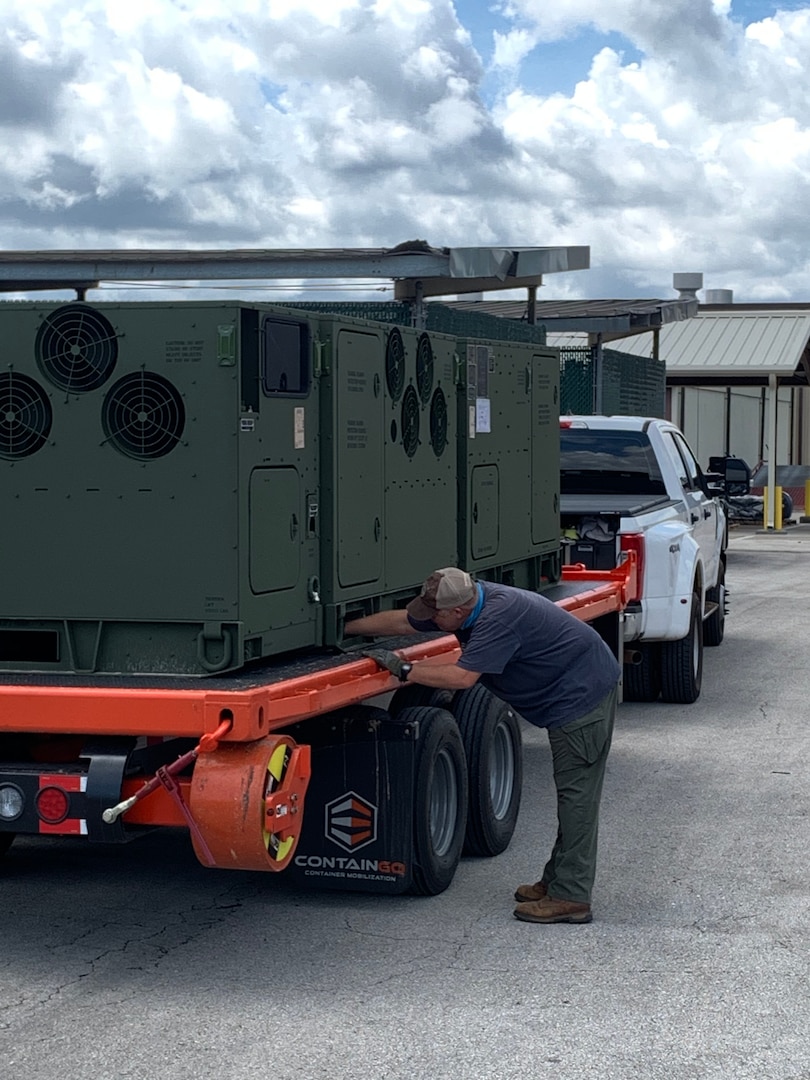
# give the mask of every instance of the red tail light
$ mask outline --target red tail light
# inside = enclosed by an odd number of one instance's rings
[[[634,552],[636,556],[637,567],[636,588],[628,595],[627,600],[632,601],[639,600],[642,592],[644,565],[645,542],[643,533],[628,533],[620,535],[620,547],[622,552]]]
[[[69,809],[69,796],[62,788],[54,786],[48,786],[40,789],[35,800],[37,813],[41,820],[49,824],[57,824],[61,822],[67,817]]]

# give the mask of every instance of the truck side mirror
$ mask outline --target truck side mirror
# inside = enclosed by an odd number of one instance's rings
[[[709,459],[709,472],[705,477],[715,491],[718,484],[726,497],[740,495],[746,495],[750,492],[751,469],[743,459],[727,456],[714,456]]]
[[[724,475],[726,492],[727,496],[738,495],[746,495],[750,492],[751,472],[750,468],[743,459],[728,457],[725,462]]]

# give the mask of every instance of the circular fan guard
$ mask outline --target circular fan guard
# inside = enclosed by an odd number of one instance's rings
[[[182,436],[185,420],[185,412],[181,396],[175,387],[164,377],[146,370],[125,376],[112,386],[105,397],[102,412],[102,424],[108,440],[121,454],[138,459],[154,459],[168,454],[177,444]]]
[[[44,445],[50,432],[52,423],[52,409],[46,392],[40,384],[26,375],[10,372],[0,374],[0,457],[7,459],[17,459],[32,455]]]
[[[38,366],[45,376],[56,386],[72,393],[84,393],[95,389],[108,380],[118,359],[117,335],[112,325],[104,315],[85,304],[73,303],[58,308],[45,318],[38,331],[35,344],[35,353]]]
[[[416,380],[420,399],[424,405],[429,401],[433,384],[434,364],[434,359],[431,341],[427,334],[423,333],[420,337],[418,342],[416,360]]]
[[[409,385],[404,395],[401,410],[401,425],[403,446],[408,457],[412,458],[418,449],[420,420],[419,416],[420,408],[417,393],[413,386]]]
[[[386,346],[385,367],[386,381],[389,393],[394,403],[398,400],[403,391],[405,380],[405,352],[401,332],[395,327],[389,333]]]
[[[441,456],[447,446],[448,434],[448,416],[446,399],[442,390],[439,386],[433,394],[430,409],[430,422],[431,444],[437,457]]]

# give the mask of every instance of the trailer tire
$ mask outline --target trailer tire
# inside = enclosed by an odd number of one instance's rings
[[[461,857],[465,834],[468,791],[467,768],[463,745],[457,723],[449,712],[435,707],[409,707],[399,712],[399,720],[420,726],[416,747],[414,769],[413,829],[414,850],[413,880],[411,891],[419,895],[435,895],[444,891],[451,883]]]
[[[0,834],[0,858],[9,850],[17,834],[13,833],[4,832]]]
[[[717,646],[722,643],[724,636],[726,598],[725,579],[725,563],[721,560],[718,572],[717,585],[707,590],[706,599],[708,603],[713,603],[718,606],[704,622],[703,637],[705,646]]]
[[[691,704],[699,697],[701,689],[703,661],[703,624],[698,597],[693,595],[691,605],[690,627],[686,637],[678,641],[662,643],[661,649],[662,671],[662,696],[664,701],[671,703]]]
[[[661,649],[657,642],[633,642],[632,648],[640,652],[642,658],[639,664],[625,664],[623,668],[623,698],[628,701],[655,702],[661,694]]]
[[[466,854],[489,857],[499,854],[509,846],[517,821],[521,798],[523,774],[522,741],[518,715],[508,705],[481,685],[477,684],[455,694],[449,707],[457,721],[464,746],[468,767],[469,797],[464,850]]]
[[[389,706],[389,711],[392,716],[398,717],[405,708],[416,707],[435,707],[449,710],[453,695],[452,691],[429,687],[413,683],[396,690]]]

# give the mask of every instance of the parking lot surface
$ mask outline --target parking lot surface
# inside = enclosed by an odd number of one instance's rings
[[[268,875],[206,870],[196,862],[184,833],[162,833],[119,849],[90,848],[77,841],[18,842],[0,864],[3,929],[0,944],[0,1060],[8,1080],[124,1080],[162,1077],[228,1080],[456,1080],[630,1080],[808,1080],[810,1076],[810,868],[810,532],[800,525],[777,535],[733,528],[727,577],[732,601],[723,645],[706,651],[702,698],[694,705],[622,704],[606,778],[593,924],[545,926],[517,922],[512,915],[514,887],[538,876],[555,832],[550,760],[545,733],[525,727],[525,799],[509,851],[494,859],[464,859],[450,890],[431,898],[304,892]]]

